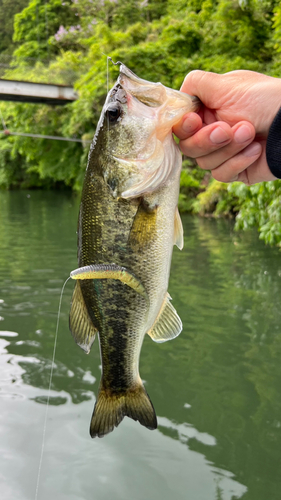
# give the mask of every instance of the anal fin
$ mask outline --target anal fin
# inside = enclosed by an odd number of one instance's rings
[[[147,333],[151,336],[152,340],[158,343],[162,343],[172,339],[176,337],[181,333],[182,329],[182,323],[175,309],[170,302],[171,299],[168,293],[167,293],[157,317],[151,329]]]
[[[88,354],[94,341],[97,330],[94,326],[91,320],[86,307],[82,293],[80,284],[81,283],[77,282],[74,289],[69,319],[69,324],[70,330],[77,344]]]

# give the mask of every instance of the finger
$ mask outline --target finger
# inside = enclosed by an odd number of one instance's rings
[[[191,113],[186,114],[179,123],[174,126],[173,131],[176,136],[180,139],[185,139],[191,136],[199,130],[202,126],[202,120],[198,114],[196,113],[191,112]]]
[[[239,123],[232,127],[233,135],[233,140],[229,144],[218,150],[214,152],[201,157],[196,160],[200,168],[208,170],[212,170],[224,163],[231,158],[235,156],[244,149],[254,140],[255,136],[255,129],[253,125],[248,122],[244,121]]]
[[[208,125],[210,124],[218,121],[216,117],[214,112],[212,110],[203,107],[203,122]]]
[[[186,76],[181,88],[181,91],[200,98],[204,105],[212,109],[220,109],[221,103],[218,98],[218,89],[221,88],[222,82],[225,75],[220,75],[215,73],[198,70],[192,71]]]
[[[190,137],[186,139],[180,141],[179,145],[182,152],[187,156],[194,158],[198,158],[204,156],[213,152],[223,147],[227,144],[231,142],[233,138],[233,133],[232,129],[229,125],[224,122],[217,122],[206,126],[202,128],[196,133]]]
[[[259,158],[246,169],[240,173],[238,175],[237,181],[243,182],[247,185],[252,185],[259,182],[276,180],[276,178],[271,172],[268,166],[266,159],[266,149],[265,147],[266,141],[262,141],[262,145],[263,149],[262,153]]]
[[[262,145],[257,142],[252,142],[249,146],[239,153],[218,167],[212,170],[212,176],[217,180],[221,182],[232,182],[238,179],[240,173],[246,169],[258,159],[262,152]]]

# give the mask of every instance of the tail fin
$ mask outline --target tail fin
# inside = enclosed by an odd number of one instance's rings
[[[110,394],[101,386],[94,409],[90,426],[90,434],[92,438],[97,437],[101,437],[113,431],[123,419],[125,415],[139,422],[150,430],[157,429],[157,420],[154,408],[150,399],[142,383],[134,389],[130,389],[120,394]]]

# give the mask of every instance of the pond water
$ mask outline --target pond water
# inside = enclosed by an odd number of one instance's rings
[[[127,417],[114,432],[102,439],[90,439],[89,425],[100,378],[100,361],[98,343],[94,343],[90,355],[86,355],[75,343],[68,329],[68,318],[73,282],[67,282],[63,298],[38,494],[38,499],[75,500],[237,500],[280,500],[281,475],[281,255],[278,249],[266,247],[258,238],[255,231],[239,234],[233,232],[233,222],[184,217],[185,244],[184,251],[174,250],[169,291],[184,326],[182,334],[173,341],[157,346],[147,335],[141,352],[140,372],[156,410],[159,426],[153,433]],[[0,491],[2,500],[31,500],[35,498],[59,299],[61,288],[70,271],[77,267],[76,252],[76,230],[79,199],[69,192],[0,192]]]

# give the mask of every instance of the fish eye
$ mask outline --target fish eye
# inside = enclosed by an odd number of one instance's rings
[[[114,105],[114,106],[108,108],[106,112],[106,115],[110,123],[114,123],[117,121],[121,114],[121,109],[118,105]]]

